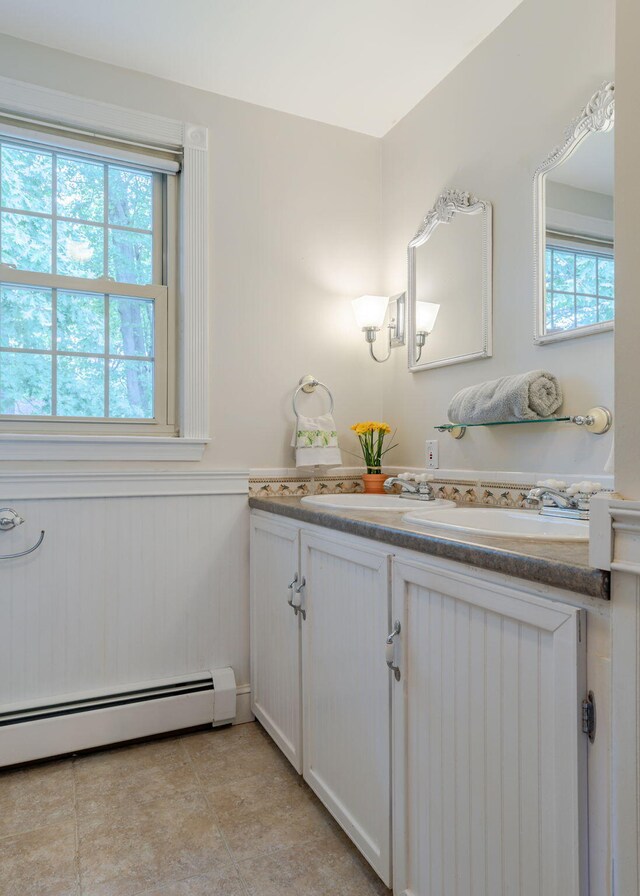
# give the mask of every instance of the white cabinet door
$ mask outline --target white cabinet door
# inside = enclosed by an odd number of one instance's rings
[[[277,519],[251,514],[251,561],[250,630],[251,652],[251,696],[253,712],[299,773],[302,773],[302,739],[300,627],[299,618],[289,604],[295,597],[294,590],[299,584],[299,529],[294,525],[281,522]]]
[[[401,679],[393,682],[394,826],[394,889],[397,896],[582,896],[586,893],[585,848],[586,737],[580,730],[580,708],[583,695],[585,648],[583,611],[476,579],[472,575],[396,560],[393,575],[393,617],[402,627],[395,641],[394,660],[400,666]]]
[[[367,548],[343,535],[333,538],[303,531],[301,537],[301,570],[305,580],[302,604],[306,617],[303,621],[304,778],[385,882],[390,885],[390,678],[385,662],[384,648],[390,617],[390,560],[388,552]]]

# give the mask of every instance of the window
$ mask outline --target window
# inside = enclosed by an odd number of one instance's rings
[[[153,424],[159,432],[172,433],[173,353],[170,344],[174,314],[169,263],[175,193],[175,179],[141,166],[10,137],[0,137],[0,419],[24,426],[91,424],[112,431],[115,424],[132,433]]]
[[[585,243],[584,247],[573,244],[567,240],[548,240],[545,255],[545,286],[546,292],[545,315],[545,329],[547,333],[578,329],[613,320],[615,307],[614,284],[614,263],[613,246]]]

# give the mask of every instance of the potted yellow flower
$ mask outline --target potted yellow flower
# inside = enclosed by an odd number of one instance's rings
[[[364,492],[369,493],[380,494],[384,492],[383,484],[387,476],[381,472],[382,459],[386,453],[395,447],[397,443],[384,448],[384,440],[391,432],[390,426],[384,422],[368,421],[354,424],[351,428],[358,436],[367,472],[363,476]]]

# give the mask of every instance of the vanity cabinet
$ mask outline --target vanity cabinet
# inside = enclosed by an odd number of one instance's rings
[[[389,630],[390,602],[390,557],[388,551],[367,547],[345,536],[336,537],[301,531],[301,570],[305,582],[302,605],[307,616],[302,622],[303,712],[303,766],[305,779],[387,885],[391,886],[390,727],[390,681],[384,658],[384,644]]]
[[[584,610],[534,596],[423,560],[395,559],[393,566],[393,616],[401,631],[394,640],[394,661],[401,673],[393,685],[393,755],[394,893],[409,896],[438,896],[457,893],[466,896],[552,896],[583,896],[587,892],[586,851],[586,737],[581,733],[580,708],[584,692],[586,647]]]
[[[587,737],[581,732],[581,702],[586,693],[586,611],[560,599],[563,592],[551,591],[495,573],[317,526],[292,523],[276,515],[253,510],[251,572],[252,705],[254,713],[384,881],[400,896],[586,896],[588,891],[587,808]]]
[[[390,553],[357,539],[309,531],[254,512],[251,523],[251,645],[252,711],[366,858],[384,882],[391,886],[390,723],[390,682],[383,654],[390,616]]]
[[[252,514],[250,540],[251,573],[250,596],[250,646],[252,711],[298,772],[302,773],[302,712],[300,623],[290,604],[299,580],[299,527],[274,518]]]

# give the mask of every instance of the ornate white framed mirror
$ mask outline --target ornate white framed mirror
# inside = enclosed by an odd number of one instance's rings
[[[476,198],[467,192],[450,189],[441,193],[408,246],[408,278],[407,301],[408,331],[408,368],[413,372],[490,357],[492,349],[492,207],[489,201]]]
[[[582,111],[566,130],[564,140],[540,165],[534,174],[534,263],[535,343],[542,344],[578,337],[613,329],[615,306],[614,283],[614,222],[613,215],[614,159],[614,84],[608,81],[596,91]]]

